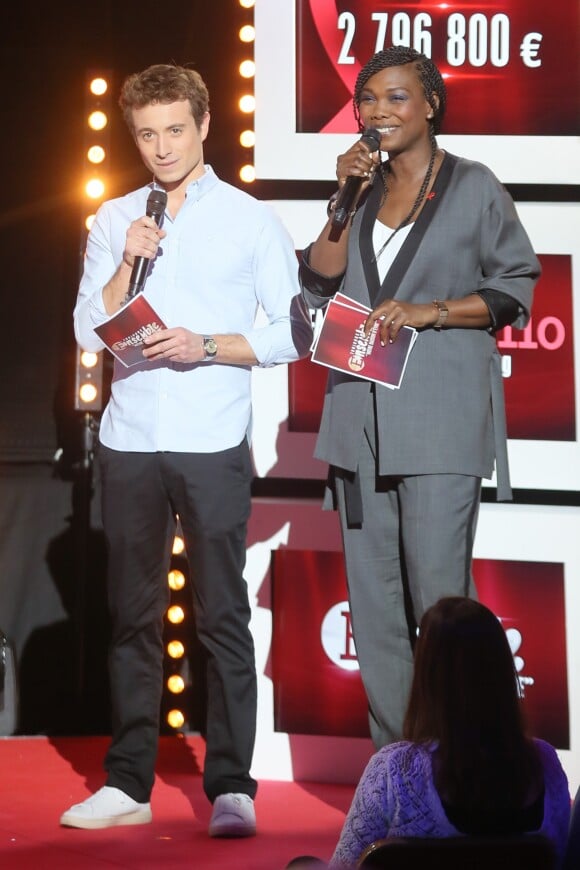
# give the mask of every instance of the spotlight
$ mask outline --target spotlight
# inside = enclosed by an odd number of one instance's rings
[[[178,605],[173,605],[168,608],[167,613],[167,617],[168,621],[175,625],[179,624],[183,622],[185,618],[185,613],[182,607]]]
[[[242,166],[239,173],[241,180],[247,183],[251,183],[255,181],[256,176],[255,172],[255,168],[252,164],[247,164]]]
[[[170,692],[174,694],[179,694],[185,691],[185,682],[182,676],[177,674],[173,674],[168,678],[167,683],[167,687]]]
[[[85,197],[91,201],[89,215],[85,214],[82,219],[83,230],[88,230],[87,225],[99,203],[105,198],[108,186],[109,120],[111,114],[110,75],[101,71],[87,74],[85,85],[85,119],[84,126],[85,138],[84,155],[85,159],[83,187]]]
[[[255,144],[255,132],[249,129],[245,129],[240,135],[240,144],[245,148],[252,148]]]
[[[174,659],[178,659],[183,657],[185,653],[185,648],[182,642],[177,640],[171,640],[167,645],[167,652],[170,657]]]
[[[108,117],[106,113],[100,110],[96,110],[91,112],[87,120],[88,125],[91,130],[98,131],[102,131],[107,125],[108,121]]]
[[[171,727],[177,730],[183,726],[185,722],[185,718],[183,712],[178,709],[171,709],[167,714],[166,720]]]
[[[245,94],[240,98],[239,103],[239,107],[242,112],[246,114],[251,113],[255,111],[255,99],[254,95],[249,94]]]
[[[243,25],[239,32],[239,37],[241,42],[248,43],[255,41],[255,29],[253,25]]]
[[[249,115],[255,112],[255,94],[244,92],[247,87],[247,81],[255,77],[255,61],[247,56],[247,49],[243,48],[244,56],[239,62],[238,69],[243,85],[242,95],[238,101],[239,111],[245,115]],[[240,41],[243,45],[247,46],[255,41],[255,27],[251,24],[244,24],[238,31]],[[254,183],[256,176],[255,169],[252,164],[248,163],[239,168],[239,176],[242,182],[249,184]],[[240,133],[239,142],[244,149],[254,148],[255,140],[254,130],[246,128]],[[254,10],[254,0],[239,0],[240,6],[247,10]],[[246,127],[249,121],[245,120],[241,123]]]
[[[103,358],[102,353],[87,353],[77,346],[76,353],[76,369],[75,386],[74,409],[84,411],[101,411],[103,404],[102,398],[103,386]]]
[[[241,76],[246,79],[251,78],[255,75],[255,64],[253,60],[245,60],[240,63],[239,70]]]
[[[181,570],[174,569],[169,572],[168,577],[168,584],[171,590],[176,591],[183,589],[185,585],[185,576]]]

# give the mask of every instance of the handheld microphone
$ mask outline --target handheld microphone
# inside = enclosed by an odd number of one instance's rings
[[[357,198],[361,187],[366,179],[360,176],[348,176],[338,195],[335,207],[333,211],[331,220],[332,226],[342,228],[345,226],[352,210],[353,205]],[[361,136],[360,141],[365,143],[371,153],[380,149],[381,134],[376,128],[369,128]]]
[[[136,295],[143,290],[149,266],[151,262],[150,258],[139,256],[135,258],[128,289],[126,296],[127,300],[131,299]],[[149,195],[147,202],[146,215],[153,218],[158,226],[160,226],[167,202],[167,194],[164,190],[154,189]]]

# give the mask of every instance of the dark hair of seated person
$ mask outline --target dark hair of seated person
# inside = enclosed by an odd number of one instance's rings
[[[538,829],[542,824],[544,788],[542,767],[533,743],[526,733],[517,675],[511,650],[503,627],[493,612],[478,602],[464,597],[448,597],[440,600],[425,613],[420,626],[415,653],[414,675],[403,731],[405,739],[417,742],[438,741],[433,763],[434,782],[449,821],[464,833],[477,834],[519,833]]]

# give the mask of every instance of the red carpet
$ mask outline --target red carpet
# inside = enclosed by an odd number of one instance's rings
[[[282,870],[290,859],[300,854],[312,854],[328,860],[337,839],[353,793],[353,786],[307,783],[261,781],[256,801],[258,836],[243,840],[212,840],[206,835],[211,810],[202,790],[200,767],[203,761],[203,741],[196,737],[161,737],[156,783],[152,799],[153,821],[151,825],[92,831],[59,828],[58,819],[63,810],[103,785],[102,759],[109,739],[98,737],[61,738],[25,737],[21,738],[0,738],[0,867],[4,870],[29,870],[102,870],[116,868],[179,870],[185,868],[207,870]]]

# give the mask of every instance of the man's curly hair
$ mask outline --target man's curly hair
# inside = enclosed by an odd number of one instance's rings
[[[160,103],[170,103],[188,99],[198,129],[205,115],[209,110],[209,96],[207,88],[199,73],[189,68],[171,64],[156,64],[139,73],[132,74],[125,79],[120,93],[119,102],[124,118],[130,130],[133,130],[132,110],[139,109],[151,104]]]

